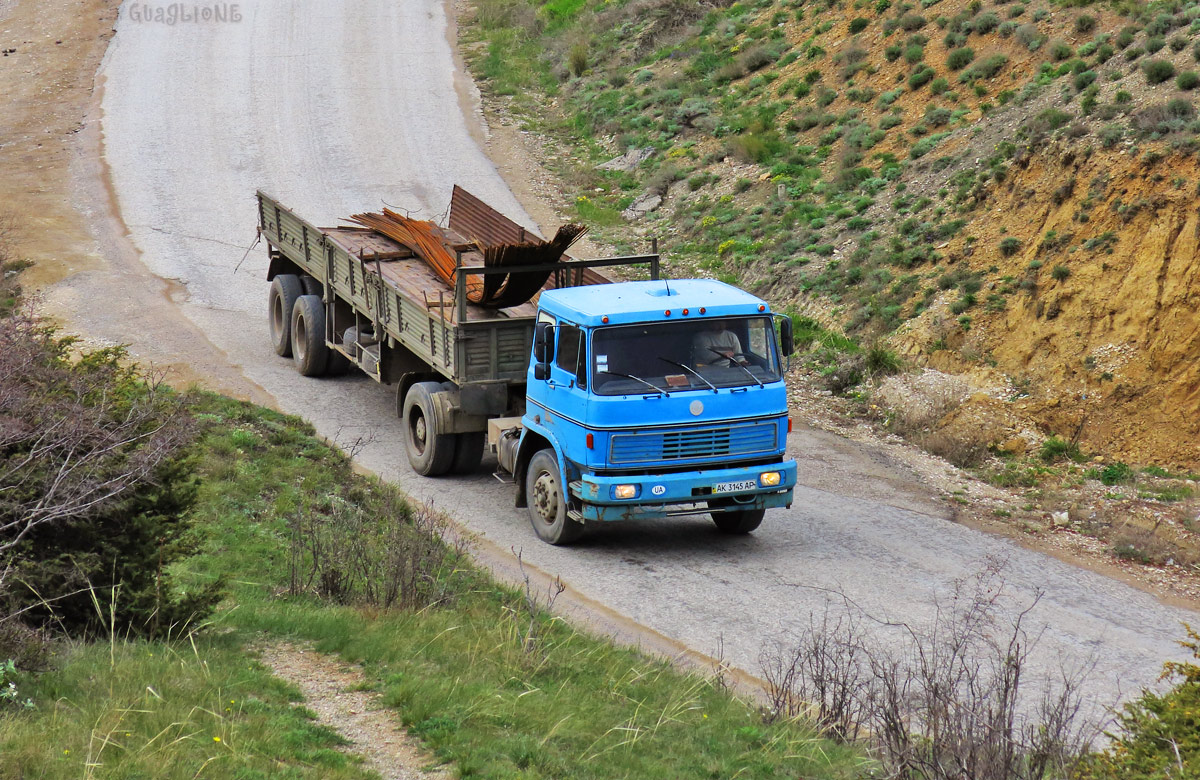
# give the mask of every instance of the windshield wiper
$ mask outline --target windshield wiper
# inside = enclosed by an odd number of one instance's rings
[[[631,379],[641,383],[651,388],[658,393],[668,396],[670,395],[669,391],[639,377],[629,374],[607,371],[600,371],[600,373]]]
[[[731,366],[738,368],[748,375],[760,388],[765,385],[750,371],[738,361],[732,358],[727,358]],[[725,358],[725,354],[711,347],[707,347],[710,351]]]
[[[700,380],[715,392],[718,392],[718,388],[712,383],[695,370],[683,363],[660,356],[658,356],[658,359],[683,369]]]

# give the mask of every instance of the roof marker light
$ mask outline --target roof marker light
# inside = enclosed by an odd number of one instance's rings
[[[705,307],[701,307],[698,312],[702,315],[706,313],[706,309]]]
[[[765,311],[766,308],[764,304],[760,304],[758,307],[758,311],[761,312]]]
[[[669,317],[670,315],[671,317],[671,311],[672,310],[668,309],[664,311],[664,315]]]
[[[609,322],[609,318],[607,315],[603,315],[601,319],[602,323],[606,324]]]
[[[689,309],[686,308],[682,310],[682,315],[684,316],[688,316],[690,312]]]

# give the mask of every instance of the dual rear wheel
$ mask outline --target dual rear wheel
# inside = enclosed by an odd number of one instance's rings
[[[279,274],[272,281],[268,297],[268,307],[270,335],[275,353],[283,357],[292,357],[299,374],[309,377],[345,374],[350,368],[350,361],[339,352],[329,348],[325,340],[326,324],[326,310],[322,300],[320,283],[310,277],[291,274]]]

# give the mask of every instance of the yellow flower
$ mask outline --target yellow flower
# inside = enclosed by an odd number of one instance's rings
[[[218,736],[214,736],[213,739],[214,742],[221,742],[221,738]]]

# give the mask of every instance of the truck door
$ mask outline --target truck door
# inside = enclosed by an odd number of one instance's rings
[[[547,413],[543,416],[546,426],[556,437],[567,459],[577,463],[586,463],[586,432],[583,426],[587,410],[587,380],[586,331],[574,324],[558,319],[555,329],[555,357],[543,392],[530,393],[530,398],[540,402],[543,398]]]

